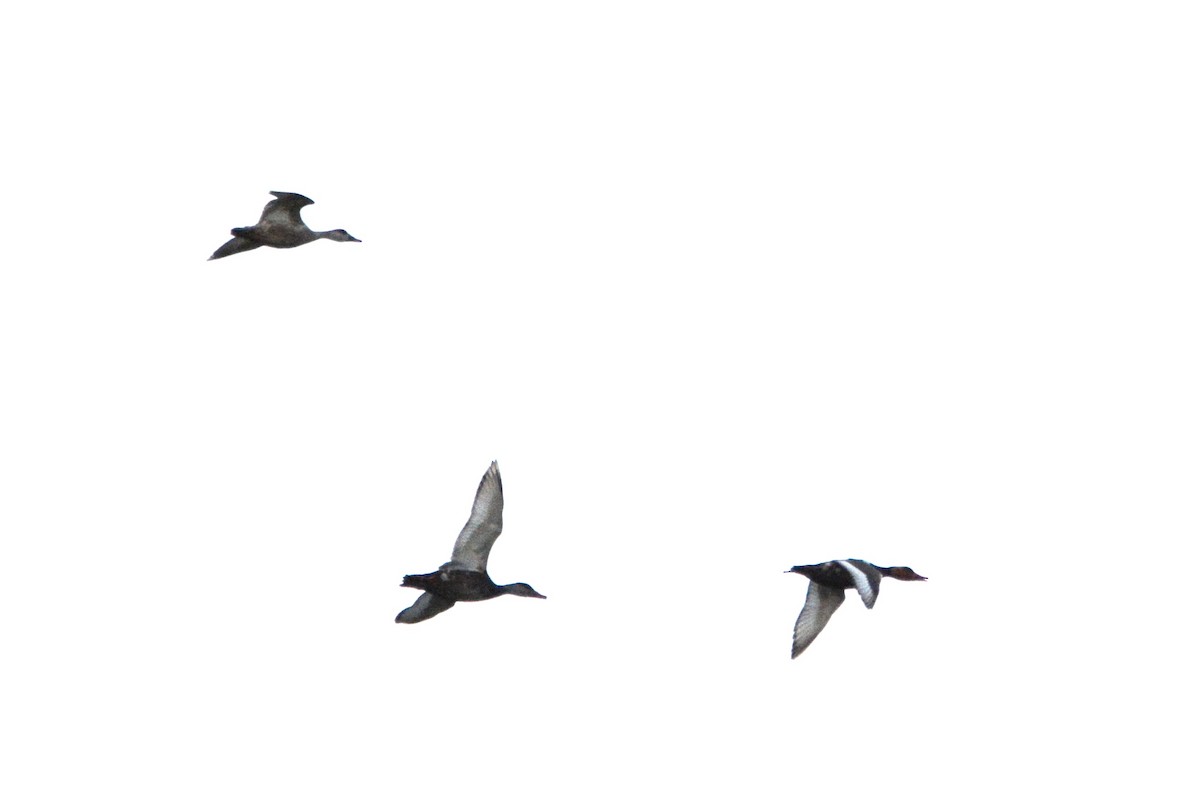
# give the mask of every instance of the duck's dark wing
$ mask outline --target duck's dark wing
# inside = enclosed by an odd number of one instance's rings
[[[869,562],[857,559],[849,559],[836,562],[843,567],[851,578],[867,609],[873,608],[878,595],[882,574]]]
[[[236,236],[219,248],[210,256],[209,260],[213,260],[218,259],[257,248],[263,245],[259,243],[242,237]]]
[[[304,207],[315,203],[311,199],[299,194],[284,192],[270,192],[276,199],[267,203],[258,222],[258,226],[273,226],[278,225],[306,227],[300,216],[300,211]]]
[[[814,640],[827,624],[832,615],[845,600],[844,590],[826,587],[814,582],[810,582],[805,604],[794,626],[792,653],[793,659],[802,653]]]
[[[486,573],[489,553],[502,528],[503,494],[498,464],[494,460],[482,479],[477,491],[471,515],[455,542],[451,563],[462,568]]]
[[[399,613],[395,619],[395,623],[417,623],[431,618],[452,607],[456,602],[428,592],[424,592],[413,605]]]

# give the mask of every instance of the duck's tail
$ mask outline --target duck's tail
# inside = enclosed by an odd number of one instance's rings
[[[436,585],[437,572],[428,574],[405,575],[401,587],[413,588],[427,591]]]

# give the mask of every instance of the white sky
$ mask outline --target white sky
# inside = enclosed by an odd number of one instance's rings
[[[1195,755],[1195,604],[1189,592],[1198,521],[1197,222],[1200,217],[1197,13],[1191,3],[680,3],[374,3],[28,4],[6,14],[3,214],[7,229],[0,296],[2,602],[6,669],[0,706],[4,797],[338,798],[813,797],[871,789],[890,798],[1179,796]],[[466,604],[416,627],[391,621],[418,594],[397,584],[446,560],[485,467],[496,458],[506,486],[505,530],[490,559],[496,580],[528,582],[550,598]],[[808,584],[787,567],[849,556],[916,568],[928,583],[886,582],[873,612],[852,597],[801,659],[789,660],[790,632]],[[233,227],[254,223],[271,189],[306,193],[313,229],[345,228],[364,241],[206,259]]]

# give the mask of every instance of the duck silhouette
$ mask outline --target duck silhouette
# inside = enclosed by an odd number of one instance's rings
[[[857,590],[867,608],[872,608],[877,598],[882,576],[907,581],[922,581],[927,580],[908,567],[881,567],[859,559],[847,559],[802,566],[794,566],[788,571],[804,575],[811,579],[805,604],[794,626],[792,653],[793,659],[800,655],[816,638],[845,599],[845,590],[852,588]]]
[[[475,498],[471,515],[455,542],[451,560],[432,573],[404,576],[402,586],[424,590],[414,604],[397,615],[395,623],[417,623],[428,619],[450,608],[458,601],[481,601],[507,594],[546,599],[526,583],[496,585],[487,573],[487,563],[490,551],[502,529],[503,491],[497,463],[493,461],[481,480]]]
[[[234,238],[225,243],[210,256],[210,261],[265,246],[280,248],[293,248],[322,238],[342,242],[361,242],[343,229],[324,231],[312,231],[300,217],[301,208],[315,203],[306,196],[294,193],[273,191],[269,193],[276,198],[266,204],[259,220],[254,226],[234,228],[230,231]]]

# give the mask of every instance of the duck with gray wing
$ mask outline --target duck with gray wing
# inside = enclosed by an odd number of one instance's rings
[[[233,238],[215,251],[209,260],[218,259],[264,246],[279,248],[293,248],[322,238],[340,242],[361,242],[343,229],[324,231],[313,231],[305,224],[300,215],[301,209],[315,202],[300,194],[274,191],[270,192],[276,199],[267,203],[258,222],[254,226],[231,229]]]
[[[493,461],[481,481],[476,494],[471,515],[455,542],[451,560],[432,573],[404,576],[402,586],[424,590],[414,604],[397,615],[395,623],[417,623],[428,619],[450,608],[458,601],[481,601],[507,594],[546,599],[526,583],[496,585],[487,573],[487,563],[490,551],[502,528],[503,492],[497,463]]]
[[[877,598],[882,576],[907,581],[922,581],[927,580],[908,567],[881,567],[859,559],[848,559],[794,567],[787,571],[804,575],[811,579],[805,604],[794,626],[792,658],[796,658],[812,643],[844,600],[846,589],[856,589],[868,609],[872,608]]]

